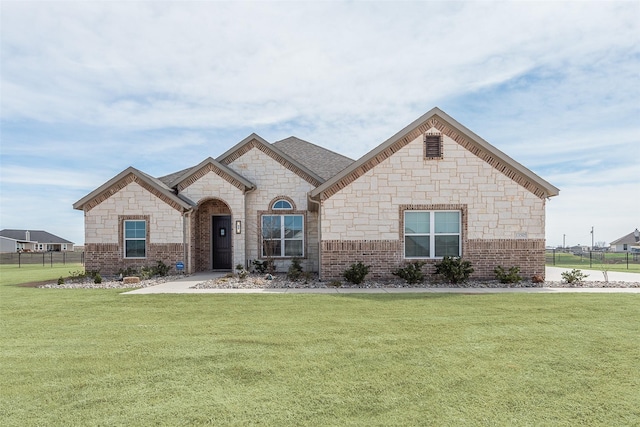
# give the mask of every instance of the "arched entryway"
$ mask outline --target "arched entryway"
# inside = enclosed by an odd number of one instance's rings
[[[231,224],[231,211],[228,205],[223,201],[219,199],[208,199],[199,204],[195,215],[195,219],[193,227],[195,266],[196,271],[219,270],[231,270],[233,263],[233,246]]]

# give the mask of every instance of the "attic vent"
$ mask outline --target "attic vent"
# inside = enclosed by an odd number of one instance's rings
[[[442,134],[425,134],[424,138],[425,144],[425,159],[443,159],[442,150]]]

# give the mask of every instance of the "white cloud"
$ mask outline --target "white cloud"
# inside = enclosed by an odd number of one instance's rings
[[[574,212],[572,203],[592,197],[593,189],[605,188],[608,206],[616,205],[616,179],[621,179],[628,191],[639,190],[632,179],[638,156],[640,86],[636,83],[640,54],[639,2],[82,2],[1,2],[0,31],[3,207],[8,187],[24,186],[26,192],[40,185],[80,191],[94,188],[131,164],[149,173],[166,174],[219,154],[253,131],[274,142],[293,134],[356,159],[437,104],[476,133],[563,190],[548,206],[564,206],[560,211],[550,208],[550,228],[562,212]],[[610,212],[618,224],[624,218]]]

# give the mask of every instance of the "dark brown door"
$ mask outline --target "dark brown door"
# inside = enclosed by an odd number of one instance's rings
[[[212,216],[212,269],[223,270],[228,270],[232,269],[231,227],[231,216]]]

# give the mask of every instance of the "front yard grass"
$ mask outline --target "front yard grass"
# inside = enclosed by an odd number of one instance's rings
[[[60,277],[66,278],[76,271],[84,272],[84,266],[80,263],[71,263],[63,264],[57,263],[52,266],[47,263],[43,266],[42,264],[23,264],[19,266],[18,264],[0,264],[0,286],[5,285],[12,285],[26,283],[38,282],[48,280],[54,281]]]
[[[23,288],[3,285],[0,289],[0,417],[4,426],[131,425],[490,425],[639,425],[640,417],[640,294],[505,294],[471,295],[436,294],[376,295],[122,295],[117,290],[74,290]]]

